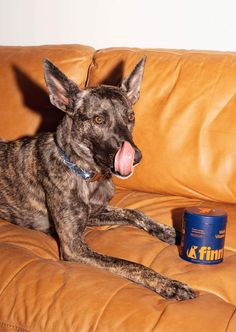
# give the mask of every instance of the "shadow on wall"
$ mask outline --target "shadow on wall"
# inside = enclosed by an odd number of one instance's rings
[[[110,85],[116,86],[120,86],[124,75],[124,61],[121,60],[115,65],[107,75],[107,76],[100,81],[99,84]]]
[[[21,92],[23,99],[24,105],[32,111],[40,115],[41,119],[41,122],[35,134],[42,132],[51,132],[55,131],[62,118],[64,115],[64,113],[53,106],[50,102],[49,97],[46,91],[42,89],[40,85],[29,77],[24,71],[14,64],[12,67],[18,87]],[[124,64],[121,60],[110,72],[100,84],[112,85],[119,86],[122,80]]]
[[[55,131],[58,124],[61,120],[63,116],[63,112],[54,107],[50,102],[49,97],[45,90],[41,88],[39,84],[33,80],[17,66],[13,64],[13,70],[18,87],[21,92],[24,101],[24,105],[32,111],[40,115],[41,119],[41,123],[36,132],[37,133],[42,132]]]

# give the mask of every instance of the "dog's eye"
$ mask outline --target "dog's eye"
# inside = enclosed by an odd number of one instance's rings
[[[105,122],[105,118],[102,116],[95,116],[93,120],[95,121],[93,122],[99,125],[106,123]]]
[[[128,120],[130,121],[134,121],[135,117],[135,115],[133,113],[128,115]]]

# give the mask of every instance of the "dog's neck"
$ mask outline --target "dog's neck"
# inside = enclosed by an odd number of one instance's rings
[[[95,163],[91,154],[86,146],[81,142],[76,144],[76,152],[73,146],[73,142],[70,135],[71,131],[72,121],[70,118],[64,117],[61,123],[58,127],[54,135],[54,142],[57,148],[58,153],[61,159],[71,172],[72,172],[79,176],[83,179],[90,182],[97,181],[103,177],[104,173]]]
[[[71,162],[69,158],[56,140],[55,138],[55,143],[59,154],[64,163],[68,168],[69,170],[82,178],[83,180],[88,181],[95,181],[100,179],[99,173],[96,173],[90,170],[86,170]]]

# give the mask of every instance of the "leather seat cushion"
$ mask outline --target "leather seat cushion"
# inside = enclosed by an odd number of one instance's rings
[[[235,309],[236,305],[236,288],[235,277],[236,253],[235,230],[232,225],[236,214],[234,204],[217,204],[229,213],[228,233],[226,239],[225,259],[223,263],[211,266],[193,264],[181,259],[178,254],[178,248],[164,243],[142,231],[133,227],[123,226],[88,228],[86,234],[86,240],[91,247],[99,252],[139,262],[165,275],[189,284],[197,291],[198,297],[194,300],[179,302],[164,299],[150,290],[107,272],[96,268],[76,263],[59,261],[58,247],[56,241],[43,233],[18,227],[3,221],[0,224],[0,255],[1,259],[0,284],[0,298],[1,302],[0,319],[0,326],[4,326],[4,331],[13,331],[15,326],[23,331],[86,331],[90,330],[103,331],[183,331],[202,331],[203,326],[209,332],[236,331]],[[119,188],[112,202],[115,206],[140,209],[153,218],[170,225],[174,222],[176,227],[180,227],[181,212],[183,207],[191,205],[208,205],[213,203],[195,199],[130,191]],[[14,326],[9,330],[6,325]]]

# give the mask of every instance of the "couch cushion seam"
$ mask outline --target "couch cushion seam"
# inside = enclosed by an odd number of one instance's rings
[[[0,320],[0,326],[6,327],[13,328],[19,332],[29,332],[31,331],[27,328],[20,326],[19,325],[15,323],[11,323],[4,321]]]
[[[232,313],[230,317],[226,327],[225,332],[227,332],[231,321],[236,311],[236,308],[235,308]]]
[[[7,288],[12,282],[19,273],[20,273],[33,262],[36,260],[34,259],[30,260],[32,261],[25,263],[27,264],[23,264],[25,265],[19,269],[10,280],[10,281],[7,282],[7,283],[0,293],[0,297],[1,297]]]
[[[85,88],[88,87],[88,84],[90,80],[90,76],[91,76],[90,74],[93,66],[95,69],[96,65],[96,55],[98,51],[96,50],[95,49],[90,63],[87,70],[87,73],[85,81]]]
[[[101,321],[101,319],[109,304],[112,300],[114,297],[115,296],[123,289],[132,282],[128,282],[126,283],[117,289],[109,298],[104,305],[102,309],[100,314],[97,319],[94,327],[94,331],[96,331],[100,321]]]
[[[173,303],[167,303],[167,304],[163,310],[157,321],[155,325],[152,329],[153,332],[157,327],[157,326],[162,318],[162,317],[164,314],[168,306],[172,304]]]

